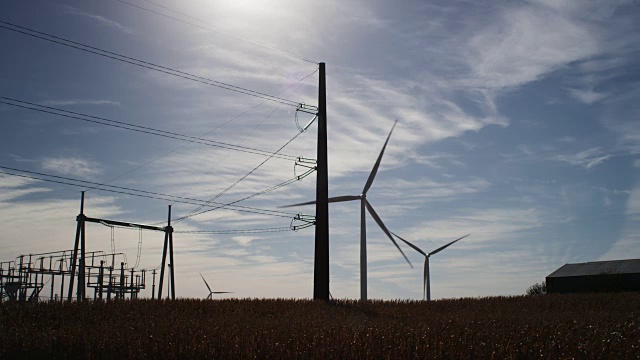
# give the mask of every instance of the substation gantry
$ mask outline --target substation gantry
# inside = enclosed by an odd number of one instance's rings
[[[170,298],[175,300],[175,271],[173,245],[173,229],[171,225],[171,208],[169,204],[167,226],[163,227],[88,217],[84,214],[84,190],[81,197],[80,213],[77,217],[77,227],[73,249],[36,254],[20,255],[13,261],[0,262],[0,301],[37,301],[42,300],[63,301],[66,281],[67,300],[72,301],[75,287],[76,301],[88,300],[87,288],[93,289],[93,300],[125,299],[127,295],[131,299],[137,298],[140,292],[146,288],[146,280],[147,270],[127,267],[126,256],[123,252],[106,253],[102,251],[86,251],[86,223],[98,223],[111,227],[120,227],[161,232],[165,234],[157,297],[161,300],[164,282],[165,268],[168,264]],[[152,298],[156,298],[156,269],[152,269]],[[41,296],[42,291],[50,281],[49,296]],[[60,284],[59,293],[56,293],[56,283]],[[167,253],[170,257],[167,265]]]
[[[100,300],[105,290],[108,295],[112,292],[124,299],[124,293],[130,293],[133,299],[144,287],[145,271],[136,276],[134,268],[130,269],[130,277],[125,274],[124,262],[121,264],[119,281],[111,276],[114,270],[113,265],[107,270],[111,271],[105,284],[105,269],[102,263],[98,269],[98,274],[93,282],[87,282],[87,269],[92,270],[86,265],[85,242],[85,234],[86,222],[99,223],[104,225],[164,232],[164,243],[157,297],[161,300],[162,294],[167,253],[169,251],[169,263],[170,298],[175,301],[175,269],[173,245],[173,229],[171,225],[171,204],[168,208],[168,215],[167,226],[163,227],[87,217],[84,213],[84,190],[81,199],[80,213],[77,217],[77,227],[71,264],[71,275],[67,297],[70,302],[73,296],[73,290],[76,274],[76,266],[78,282],[76,291],[77,301],[86,300],[86,285],[96,289]],[[155,287],[155,269],[154,271],[153,287]],[[155,292],[152,288],[152,297]]]

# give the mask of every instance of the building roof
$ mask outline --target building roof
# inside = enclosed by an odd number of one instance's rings
[[[596,275],[607,274],[621,274],[640,273],[640,259],[630,259],[628,260],[619,260],[609,261],[591,262],[572,264],[566,264],[547,276],[552,278]]]

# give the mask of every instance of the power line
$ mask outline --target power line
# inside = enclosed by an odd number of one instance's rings
[[[210,79],[156,64],[123,55],[56,36],[0,20],[0,23],[15,27],[16,29],[1,25],[0,27],[9,30],[26,35],[83,51],[152,70],[208,85],[213,86],[278,103],[285,105],[297,107],[299,103],[294,101],[222,82]]]
[[[176,223],[186,218],[229,206],[256,196],[275,190],[301,179],[301,177],[296,177],[267,189],[232,202],[231,203],[223,204],[214,208],[190,215],[191,213],[186,216],[177,219]],[[267,159],[229,187],[222,193],[210,200],[206,202],[206,204],[198,207],[193,211],[198,211],[211,202],[220,196],[243,180],[273,157],[279,156],[278,153],[280,151],[299,136],[302,132],[299,132],[279,149],[275,153],[270,153],[270,157]],[[112,120],[106,119],[84,114],[74,112],[40,105],[32,103],[4,97],[0,97],[0,99],[7,99],[9,100],[27,104],[33,106],[42,107],[59,111],[100,119],[106,121],[112,121]],[[116,179],[134,171],[141,167],[147,165],[149,162],[132,170],[131,170],[124,174],[116,177]],[[314,74],[317,70],[301,78],[298,82],[302,81]],[[138,126],[113,120],[114,122],[131,126],[139,127]],[[10,105],[22,107],[22,106],[0,101],[0,103],[4,103]],[[55,114],[55,115],[68,116],[64,114],[59,114],[47,111],[44,112]],[[31,110],[43,111],[44,110],[34,109],[27,107],[23,107]],[[105,183],[101,183],[102,186],[110,186]],[[150,128],[146,128],[155,131],[162,131]],[[92,121],[90,120],[77,118],[81,120]],[[184,136],[185,135],[177,134],[176,135]],[[160,157],[162,157],[169,154],[165,154]],[[72,116],[73,119],[78,117]],[[291,84],[288,88],[295,84]],[[255,106],[261,105],[259,103]],[[175,134],[174,132],[169,134]],[[177,150],[176,148],[172,152]],[[47,175],[46,173],[41,175]],[[293,157],[288,155],[286,156]],[[287,90],[285,89],[281,91]],[[250,109],[246,111],[252,110]]]
[[[119,179],[169,155],[190,144],[188,144],[181,145],[174,149],[157,157],[122,174],[103,182],[103,184],[107,184],[115,180]],[[206,132],[199,137],[201,138],[210,134],[216,130],[226,125],[251,111],[261,105],[265,103],[266,99],[262,101],[220,125]],[[288,90],[293,86],[299,85],[299,84],[307,79],[317,72],[318,72],[318,67],[315,70],[304,76],[294,83],[277,92],[276,94],[282,93]],[[271,188],[249,196],[232,203],[235,203],[257,196],[270,191],[275,190],[275,188]],[[275,186],[277,187],[285,186],[280,184]],[[20,101],[14,99],[6,98],[14,101]],[[61,190],[67,192],[72,192],[69,190]],[[278,154],[284,156],[289,156],[291,155]],[[89,190],[89,188],[85,188],[85,192]],[[41,106],[43,105],[32,104],[37,106]],[[194,215],[199,215],[199,213]]]
[[[188,145],[189,144],[184,144],[166,153],[132,169],[127,171],[124,173],[108,180],[104,182],[106,184],[121,178],[138,170],[177,151]],[[220,125],[206,132],[199,137],[201,138],[208,135],[218,129],[224,126],[246,114],[263,104],[267,100],[263,100],[250,108]],[[293,86],[298,84],[302,82],[317,72],[318,68],[314,71],[306,75],[294,83],[281,90],[275,94],[280,94],[287,90]]]
[[[249,176],[256,171],[274,156],[270,156],[263,161],[259,164],[220,193],[210,199],[207,203],[212,202],[221,196],[234,187]],[[186,215],[182,217],[175,221],[176,223],[185,219],[191,216],[196,212],[202,209],[206,205],[200,205],[199,207],[193,210]],[[274,155],[283,149],[297,138],[297,137],[304,132],[299,132],[277,150]]]
[[[173,233],[188,234],[228,234],[251,233],[263,233],[278,232],[293,231],[290,226],[283,226],[281,227],[258,228],[242,229],[212,230],[174,230]],[[121,226],[108,224],[102,224],[111,228],[117,228],[125,230],[137,231],[144,232],[154,232],[154,230],[150,230],[146,229]]]
[[[294,231],[289,227],[272,227],[270,228],[263,228],[245,229],[223,230],[215,230],[193,231],[174,231],[174,233],[193,234],[227,234],[250,233],[262,233],[279,232]]]
[[[0,171],[1,174],[44,181],[72,186],[85,187],[102,191],[110,192],[140,197],[187,204],[194,205],[202,205],[204,202],[208,207],[223,205],[227,205],[223,203],[207,202],[202,200],[160,193],[104,184],[82,180],[30,171],[8,167],[0,166],[0,169],[24,173],[30,175],[22,175],[4,171]],[[290,218],[296,215],[280,211],[237,205],[231,205],[231,209],[237,211],[279,217]],[[85,184],[78,184],[67,182],[71,181]],[[61,180],[46,179],[48,177]],[[103,187],[108,187],[113,189],[107,189]]]
[[[290,179],[286,181],[281,183],[259,192],[250,195],[234,201],[227,204],[227,205],[232,205],[245,200],[273,191],[285,186],[289,185],[294,182],[299,180],[297,177],[296,178]],[[182,220],[199,215],[213,211],[221,208],[225,206],[221,206],[213,208],[202,211],[197,211],[203,208],[201,207],[179,218],[175,219],[176,222],[182,221]]]
[[[283,187],[291,184],[296,181],[300,180],[311,172],[310,171],[304,175],[298,176],[273,186],[267,189],[261,191],[242,198],[232,202],[228,203],[228,205],[232,205],[245,200],[276,190]],[[211,209],[200,211],[203,207],[201,206],[193,210],[189,213],[175,220],[178,222],[188,218],[203,214],[223,207],[223,206],[218,207]],[[233,186],[234,186],[245,178],[249,175],[259,167],[264,164],[264,162],[255,168],[242,178],[236,182]],[[286,144],[283,147],[295,139],[299,135],[298,133],[295,137]],[[212,201],[218,198],[222,194],[220,194],[210,200]]]
[[[268,119],[269,119],[278,108],[279,104],[276,104],[271,112],[254,127],[241,141],[241,143],[254,133],[254,131]],[[222,155],[220,160],[221,162],[226,160],[229,154],[228,150],[224,155]],[[189,191],[195,186],[195,181],[188,189],[183,192],[183,194],[187,193]],[[209,169],[211,170],[206,171],[204,175],[206,175],[210,174],[213,169]],[[203,173],[199,176],[202,177]]]
[[[1,100],[0,103],[12,106],[41,112],[78,120],[139,132],[178,140],[210,146],[223,148],[236,151],[283,159],[286,160],[293,160],[297,158],[296,156],[275,153],[264,150],[237,145],[206,139],[181,134],[128,123],[66,110],[37,104],[25,101],[0,96],[0,99],[21,103],[16,104]],[[20,105],[25,104],[29,106]]]
[[[241,41],[266,49],[279,52],[296,59],[310,63],[317,64],[317,61],[309,60],[287,51],[271,46],[265,44],[245,36],[223,31],[215,30],[178,18],[166,14],[138,5],[122,0],[114,0],[120,2],[145,11],[167,18],[205,30],[216,33]],[[175,10],[163,5],[147,0],[142,0],[146,2],[172,12],[195,20],[213,27],[220,29],[221,28],[208,22],[197,18],[186,13]]]

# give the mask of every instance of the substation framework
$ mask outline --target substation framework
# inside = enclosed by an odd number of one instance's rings
[[[87,267],[86,262],[85,244],[86,232],[86,222],[103,224],[109,226],[115,226],[165,232],[162,260],[160,268],[160,277],[158,289],[158,299],[162,298],[162,293],[167,253],[169,251],[170,263],[169,267],[171,299],[175,299],[175,278],[174,271],[175,267],[173,251],[173,229],[171,225],[171,205],[169,205],[167,227],[161,227],[132,223],[121,222],[112,220],[87,217],[84,213],[84,190],[81,199],[80,213],[77,217],[77,226],[71,268],[71,278],[68,291],[68,300],[71,301],[73,294],[73,287],[76,274],[76,265],[78,269],[77,275],[78,279],[78,285],[76,291],[77,301],[86,300],[86,289],[85,284],[91,286],[91,283],[85,283],[87,277],[86,272]],[[130,284],[129,289],[132,299],[143,288],[144,284],[139,285],[137,291],[134,285],[135,270],[131,269],[129,282]],[[120,278],[120,287],[123,291],[127,291],[124,263],[121,263]],[[104,292],[105,285],[103,281],[104,277],[104,270],[99,275],[100,279],[95,285],[99,290],[100,295]],[[155,288],[155,269],[154,272],[154,281],[153,285]],[[144,271],[142,274],[142,280],[144,280]],[[152,288],[152,297],[155,292]],[[106,289],[110,289],[108,283]]]
[[[0,262],[0,301],[29,301],[33,302],[42,300],[57,301],[64,301],[65,283],[71,276],[70,263],[72,262],[73,250],[61,250],[52,252],[20,255],[13,261]],[[140,290],[145,289],[145,270],[125,269],[122,260],[119,274],[118,269],[114,266],[116,259],[125,258],[124,253],[106,253],[102,251],[95,251],[86,253],[88,276],[87,286],[94,289],[94,299],[102,299],[104,294],[107,300],[113,299],[124,299],[127,293],[132,294],[133,299]],[[41,295],[46,286],[50,286],[49,297]],[[59,281],[59,294],[56,294],[56,288]],[[111,266],[105,264],[111,259]]]
[[[86,223],[98,223],[108,226],[165,232],[164,243],[157,297],[162,298],[165,270],[166,265],[169,269],[169,282],[170,298],[175,300],[175,284],[173,246],[173,229],[171,225],[171,206],[169,205],[167,226],[163,227],[87,217],[84,213],[84,190],[81,197],[80,213],[77,217],[77,227],[73,249],[36,254],[20,255],[13,261],[0,262],[0,301],[39,301],[45,299],[51,301],[64,301],[65,280],[67,280],[67,301],[73,301],[74,284],[77,302],[88,300],[87,288],[93,289],[93,299],[97,300],[126,299],[124,298],[136,299],[141,291],[146,288],[146,277],[148,270],[131,268],[126,267],[126,255],[122,253],[106,253],[102,251],[86,252]],[[155,296],[156,269],[152,269],[152,300]],[[50,296],[47,298],[40,295],[50,281]],[[59,296],[54,291],[58,282],[60,287]],[[165,262],[169,253],[169,265]]]

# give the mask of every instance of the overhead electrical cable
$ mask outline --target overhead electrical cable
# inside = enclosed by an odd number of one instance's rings
[[[259,164],[228,187],[220,193],[215,196],[208,201],[207,204],[214,201],[221,196],[227,192],[260,168],[262,166],[274,156],[270,156],[264,160]],[[187,214],[179,218],[179,220],[176,220],[176,223],[185,219],[189,217],[202,209],[205,205],[201,205]],[[299,132],[277,150],[274,154],[276,154],[283,149],[297,138],[297,137],[304,132]]]
[[[294,160],[298,157],[291,155],[281,154],[264,150],[226,143],[162,130],[109,119],[81,113],[61,109],[37,104],[25,101],[0,96],[0,103],[16,107],[37,111],[69,118],[118,128],[153,135],[210,146],[259,155],[278,158],[286,160]]]
[[[248,134],[244,136],[240,143],[243,143],[247,138],[251,136],[256,129],[260,126],[268,119],[269,119],[278,108],[279,104],[276,104],[271,112],[263,119],[257,124],[254,127]],[[201,173],[199,178],[195,181],[192,184],[189,188],[183,191],[183,195],[190,191],[199,179],[204,175],[209,175],[214,170],[212,169],[209,170],[204,172],[204,174]],[[222,155],[219,160],[218,166],[225,160],[228,158],[229,152],[228,151]]]
[[[180,203],[195,205],[201,205],[204,203],[210,207],[227,204],[212,202],[196,199],[160,193],[117,186],[104,184],[54,175],[13,168],[4,166],[0,166],[1,169],[28,174],[30,175],[17,174],[5,171],[0,171],[0,173],[13,176],[32,179],[45,181],[55,183],[88,188],[104,191],[166,201],[173,201]],[[231,205],[230,208],[236,211],[287,218],[295,217],[295,214],[288,213],[276,210],[271,210],[238,205]],[[77,182],[72,184],[68,181]]]
[[[281,183],[259,192],[250,195],[234,201],[226,204],[225,206],[221,206],[210,209],[205,210],[196,212],[193,212],[179,218],[175,219],[175,221],[181,221],[185,219],[206,213],[231,205],[235,204],[240,202],[278,189],[285,186],[289,185],[294,182],[298,181],[299,179],[297,176],[296,178],[290,179]]]
[[[26,35],[94,54],[141,67],[171,75],[193,81],[221,88],[250,96],[256,97],[290,106],[296,107],[301,103],[271,95],[226,83],[214,80],[156,64],[102,49],[63,38],[4,21],[0,20],[0,28],[9,30]]]
[[[226,193],[245,179],[271,159],[273,157],[267,157],[267,158],[235,182],[219,193],[209,200],[214,201]],[[192,210],[192,211],[176,220],[176,223],[188,218],[197,213],[204,207],[200,206]],[[304,131],[300,131],[276,151],[274,154],[277,154],[298,137]],[[269,116],[277,109],[274,109]]]
[[[255,130],[263,123],[272,116],[277,109],[280,104],[275,104],[273,110],[261,121],[239,142],[241,143],[245,141],[248,137],[252,135]],[[284,89],[279,92],[278,94],[283,92],[294,86],[293,92],[302,84],[302,82],[317,72],[320,68],[316,68],[314,71],[306,75],[294,83],[288,86]],[[225,160],[230,152],[228,152],[222,156],[220,160]],[[189,189],[190,189],[194,186],[192,185]],[[187,193],[186,189],[184,193]],[[206,172],[209,173],[211,172]]]
[[[299,60],[310,63],[317,64],[318,62],[301,57],[291,52],[280,49],[263,43],[246,36],[236,34],[226,31],[216,30],[193,23],[161,12],[122,0],[114,0],[133,7],[167,18],[205,30],[216,33],[241,41],[266,49],[279,52],[296,59]],[[142,0],[154,5],[177,14],[187,17],[215,28],[221,29],[220,27],[203,20],[197,18],[191,15],[175,10],[163,5],[147,0]]]
[[[257,228],[241,229],[211,230],[174,230],[173,233],[186,234],[228,234],[251,233],[263,233],[276,232],[293,231],[290,226],[282,226],[280,227]],[[110,225],[102,224],[109,227],[119,228],[125,230],[137,231],[144,232],[155,232],[155,230],[152,230],[140,228],[136,228],[114,225]]]
[[[183,148],[190,144],[183,144],[163,154],[134,168],[123,173],[104,182],[106,184],[121,178],[134,172],[171,154]],[[250,108],[238,115],[228,120],[222,124],[210,130],[199,136],[201,138],[210,134],[220,128],[226,125],[239,118],[265,103],[267,100],[263,100],[258,103],[254,105]],[[318,68],[314,71],[306,75],[300,79],[295,83],[291,84],[277,93],[275,94],[277,95],[284,92],[293,86],[298,84],[302,82],[317,72]],[[287,156],[282,154],[280,155]]]
[[[177,200],[169,198],[160,197],[162,196],[173,197],[173,195],[166,195],[152,196],[129,192],[103,188],[96,186],[86,186],[90,189],[94,189],[102,191],[121,194],[165,201],[171,201],[193,205],[200,205],[202,201],[197,199],[186,200]],[[280,215],[285,213],[275,211],[267,209],[263,209],[234,205],[231,210],[262,215],[272,216],[286,218],[288,219],[295,216],[294,214]],[[41,177],[30,175],[24,175],[12,173],[4,171],[0,171],[0,174],[3,174],[12,176],[44,181],[54,183],[80,187],[84,187],[87,185],[66,182],[58,180],[53,180]],[[81,180],[74,179],[70,179],[70,181],[77,181],[81,182]],[[210,207],[214,205],[206,205]],[[254,210],[246,210],[248,209],[256,209]],[[139,190],[131,190],[134,191],[141,191]],[[182,198],[186,199],[190,198]]]
[[[245,229],[223,230],[214,230],[192,231],[174,231],[174,233],[191,234],[227,234],[250,233],[262,233],[277,232],[294,231],[289,227],[272,227],[270,228],[265,228]]]
[[[234,204],[283,187],[301,179],[302,177],[298,176],[254,194],[245,197],[228,204],[224,204],[189,216],[189,217],[202,214]],[[41,105],[5,97],[0,97],[2,99],[18,102],[33,106],[40,107],[73,114],[95,118],[106,121],[110,121],[110,120],[93,116],[65,110]],[[105,185],[110,182],[131,173],[136,170],[172,153],[187,145],[185,144],[175,149],[139,166],[101,184]],[[261,103],[255,105],[251,108],[239,115],[219,126],[205,133],[204,136],[214,131],[218,128],[228,123],[252,110],[258,106],[264,103],[264,99]],[[300,83],[316,73],[319,70],[317,69],[312,72],[299,79],[296,83],[290,85],[283,89],[278,93],[283,92],[295,85],[299,85]],[[288,155],[278,154],[273,156],[275,157],[288,156],[290,159],[295,157]],[[295,139],[301,133],[298,133],[294,138],[288,141],[283,147]],[[65,116],[65,114],[52,113],[56,115]],[[115,121],[113,122],[131,125],[131,124]],[[263,150],[248,148],[246,149],[261,151]],[[5,104],[16,106],[16,104],[6,103]],[[156,131],[162,131],[157,129],[147,128]],[[33,110],[39,110],[28,107],[24,107]],[[94,188],[86,188],[85,191],[90,189]],[[277,153],[269,153],[269,155],[275,154]],[[228,144],[237,147],[237,145]],[[201,139],[208,141],[207,139]],[[75,116],[71,118],[76,118]],[[87,119],[79,119],[83,120]]]

